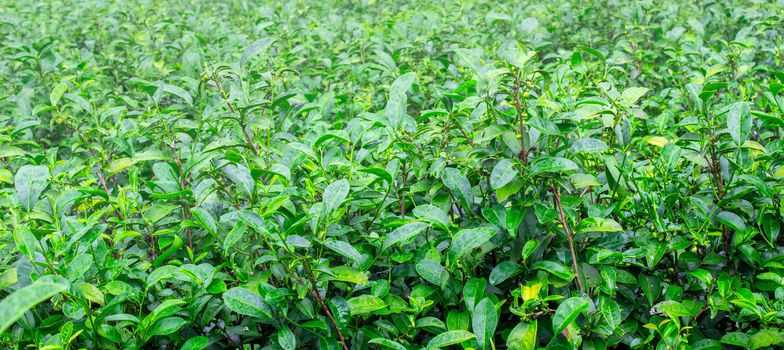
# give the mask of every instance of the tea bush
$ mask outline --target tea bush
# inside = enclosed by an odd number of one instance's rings
[[[774,348],[784,346],[784,237],[784,3],[780,1],[646,0],[494,1],[204,1],[0,0],[0,324],[0,345],[10,349],[449,349],[669,349]]]

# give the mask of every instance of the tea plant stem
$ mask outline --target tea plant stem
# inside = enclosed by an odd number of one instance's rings
[[[313,289],[317,287],[317,282],[313,274],[307,261],[303,258],[304,266],[306,271],[310,277],[310,281],[313,288],[307,288],[309,293],[316,299],[326,315],[334,327],[338,335],[338,341],[341,345],[344,350],[348,350],[347,344],[340,328],[332,314],[329,308],[325,303],[323,299],[318,291]],[[303,282],[299,279],[300,283]]]
[[[515,108],[517,112],[518,116],[518,122],[520,135],[521,151],[520,156],[524,166],[528,164],[528,158],[525,140],[525,125],[524,112],[520,96],[522,85],[518,74],[515,78],[515,86],[513,90],[513,94],[515,99]],[[524,172],[524,167],[522,171]]]
[[[560,196],[559,191],[555,186],[551,186],[551,190],[553,194],[553,201],[559,212],[559,218],[560,222],[563,227],[564,232],[567,238],[570,250],[573,269],[576,276],[577,284],[580,291],[584,291],[584,288],[580,279],[580,273],[578,265],[577,260],[573,239],[568,226],[566,220],[563,210]]]
[[[244,113],[236,109],[228,98],[228,95],[223,88],[219,78],[218,78],[216,74],[212,74],[212,79],[216,86],[222,98],[223,98],[232,114],[239,112],[239,119],[238,121],[241,128],[248,144],[251,148],[256,156],[260,156],[260,152],[257,144],[254,142],[252,137],[247,129]]]

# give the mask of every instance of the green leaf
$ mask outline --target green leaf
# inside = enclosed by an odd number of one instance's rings
[[[297,343],[296,338],[293,332],[287,327],[283,327],[278,330],[277,336],[279,345],[285,350],[292,350],[296,349],[296,345]]]
[[[465,303],[468,310],[473,311],[476,304],[484,297],[485,293],[486,285],[486,281],[481,278],[470,278],[465,284],[463,288],[463,299]]]
[[[716,216],[716,220],[721,223],[735,230],[736,231],[741,233],[746,231],[745,221],[735,213],[726,211],[722,211]]]
[[[230,248],[237,244],[245,235],[246,231],[246,224],[241,219],[232,229],[226,236],[224,239],[223,246],[224,254],[227,254]]]
[[[265,228],[265,224],[263,218],[257,214],[251,211],[247,210],[243,210],[238,212],[238,217],[246,226],[254,231],[263,235],[267,235],[267,231]]]
[[[160,320],[167,317],[171,316],[181,310],[181,306],[185,304],[186,302],[180,299],[167,299],[162,302],[149,314],[143,319],[141,324],[143,328],[147,328],[156,323]]]
[[[568,327],[578,317],[580,313],[588,309],[590,305],[590,301],[583,297],[572,297],[562,302],[557,308],[552,320],[553,326],[553,333],[558,334]]]
[[[690,317],[695,315],[692,310],[683,305],[681,302],[671,300],[667,300],[654,305],[654,309],[658,310],[663,313],[674,319],[681,317]]]
[[[194,104],[193,103],[193,99],[191,95],[185,90],[177,86],[163,83],[164,82],[158,82],[156,85],[158,86],[158,90],[156,92],[156,100],[159,100],[162,95],[161,94],[165,92],[181,98],[190,105]]]
[[[66,275],[69,281],[74,281],[81,277],[92,267],[93,263],[93,256],[88,254],[81,254],[74,258],[67,266],[66,271]]]
[[[561,264],[559,263],[547,260],[534,262],[531,267],[534,269],[539,269],[544,270],[557,277],[561,279],[566,281],[570,281],[574,277],[573,273]]]
[[[463,255],[472,250],[477,248],[488,241],[496,235],[496,231],[488,227],[479,227],[472,229],[465,229],[458,232],[451,244],[449,250],[449,255],[451,263],[452,264],[456,263]]]
[[[727,130],[738,148],[745,142],[750,134],[752,125],[750,110],[748,104],[744,102],[737,102],[730,107],[727,118]]]
[[[184,342],[180,350],[201,350],[205,348],[209,343],[209,338],[205,336],[197,336],[191,338]]]
[[[731,332],[722,336],[721,340],[720,338],[721,343],[738,346],[744,348],[750,348],[750,337],[744,333],[738,332]]]
[[[416,270],[422,278],[429,282],[442,288],[444,288],[449,278],[449,273],[438,263],[432,260],[428,259],[420,260],[416,265]]]
[[[245,194],[249,196],[253,194],[255,187],[255,182],[251,176],[250,172],[246,166],[242,164],[227,163],[222,166],[221,170],[232,182],[236,184],[238,188],[242,190]]]
[[[452,194],[461,204],[464,208],[470,211],[473,203],[473,196],[470,182],[458,169],[452,168],[446,168],[443,173],[442,180],[445,186],[449,189]]]
[[[533,176],[545,173],[552,173],[569,172],[579,170],[577,164],[570,160],[565,158],[555,157],[541,157],[543,158],[538,158],[529,164],[529,170],[528,175]]]
[[[755,334],[751,335],[750,340],[750,349],[754,350],[767,347],[784,345],[784,333],[781,329],[771,328],[762,329]]]
[[[514,261],[505,261],[498,264],[491,272],[488,281],[493,285],[497,285],[505,281],[509,278],[523,272],[522,267]]]
[[[346,179],[342,179],[332,183],[326,187],[323,193],[323,198],[324,208],[326,213],[330,213],[339,207],[342,202],[344,201],[348,194],[350,189],[349,183]]]
[[[490,183],[492,189],[496,190],[504,186],[513,180],[519,174],[519,170],[515,166],[514,162],[508,159],[504,158],[499,161],[494,167],[491,173],[490,178]]]
[[[481,349],[486,350],[491,349],[491,343],[493,343],[494,335],[499,320],[499,316],[495,308],[494,304],[490,298],[484,298],[475,306],[472,318],[472,328]]]
[[[399,227],[389,234],[384,242],[382,246],[382,250],[385,250],[394,245],[407,240],[417,235],[428,227],[428,224],[421,222],[414,222]]]
[[[391,86],[389,93],[389,98],[385,107],[384,116],[389,122],[389,126],[393,128],[398,128],[406,115],[407,99],[406,93],[410,88],[416,78],[416,74],[413,72],[409,72],[397,78]]]
[[[224,303],[230,310],[239,314],[255,317],[268,320],[272,320],[272,311],[269,305],[257,294],[249,290],[239,287],[235,287],[230,289],[223,294],[223,299]]]
[[[378,168],[373,167],[369,168],[361,169],[359,171],[375,175],[390,184],[394,181],[393,177],[385,170],[381,168]]]
[[[537,347],[537,336],[538,320],[533,320],[530,322],[519,322],[512,330],[509,334],[507,341],[507,348],[510,350],[535,350]]]
[[[644,95],[650,90],[646,88],[636,87],[631,87],[626,89],[622,92],[620,102],[622,106],[629,107],[635,103]]]
[[[46,166],[23,165],[17,172],[14,178],[14,183],[16,191],[16,195],[18,200],[26,211],[30,211],[38,200],[44,189],[48,186],[49,170]]]
[[[27,226],[20,225],[14,229],[13,238],[16,245],[20,252],[31,261],[35,261],[34,256],[39,244],[37,239],[30,230]]]
[[[337,240],[328,240],[324,242],[324,246],[334,251],[343,256],[356,262],[360,266],[365,266],[365,257],[351,245],[345,242]]]
[[[12,285],[16,284],[18,282],[17,273],[17,268],[11,268],[0,273],[0,290]]]
[[[597,139],[589,138],[581,138],[576,141],[570,148],[570,152],[575,153],[600,153],[608,149],[607,144],[603,141]]]
[[[660,282],[656,277],[640,274],[638,278],[638,284],[643,292],[647,300],[649,305],[653,306],[653,304],[659,296],[661,290],[661,286]]]
[[[367,342],[370,344],[373,344],[381,346],[383,348],[397,350],[407,350],[407,348],[401,344],[397,342],[388,339],[382,338],[374,338]]]
[[[147,337],[165,335],[171,334],[179,330],[184,325],[190,323],[185,320],[181,318],[177,317],[168,317],[160,320],[153,325],[146,333]]]
[[[275,37],[267,37],[262,39],[255,41],[249,45],[245,48],[242,55],[239,60],[240,66],[244,65],[247,61],[257,55],[266,51],[275,41]]]
[[[447,346],[461,343],[472,339],[476,337],[473,333],[463,330],[456,330],[444,332],[432,338],[427,345],[426,349],[429,350],[442,348]]]
[[[205,230],[214,236],[217,235],[217,225],[212,215],[206,210],[202,208],[198,207],[190,210],[194,218],[201,228]]]
[[[40,303],[68,289],[70,283],[62,277],[49,275],[41,278],[31,284],[17,290],[9,295],[0,302],[0,335],[26,312]]]
[[[359,315],[366,314],[386,308],[387,304],[381,299],[375,296],[366,294],[351,298],[346,301],[351,311],[351,315]]]
[[[581,220],[575,228],[575,233],[598,232],[622,232],[623,228],[615,220],[607,218],[595,217],[590,217]]]
[[[349,282],[357,284],[367,284],[369,280],[368,274],[364,272],[357,270],[347,266],[337,266],[332,268],[332,271],[336,279],[340,281]]]
[[[54,87],[51,92],[49,97],[50,101],[51,106],[56,106],[67,89],[67,84],[63,83],[60,83]]]
[[[447,230],[451,222],[447,214],[442,211],[439,207],[433,205],[427,204],[422,204],[414,208],[412,212],[419,219],[441,228]]]
[[[614,301],[608,298],[602,298],[600,305],[600,310],[605,320],[608,324],[613,330],[619,326],[621,322],[621,312],[618,304]]]

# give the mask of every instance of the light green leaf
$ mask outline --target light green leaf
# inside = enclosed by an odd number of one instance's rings
[[[620,325],[621,321],[621,311],[617,303],[611,299],[607,298],[602,298],[600,305],[600,310],[605,320],[612,329],[616,329]]]
[[[389,234],[384,242],[382,246],[382,250],[385,250],[394,245],[400,242],[403,242],[415,236],[428,227],[427,223],[419,222],[414,222],[399,227]]]
[[[249,196],[253,194],[255,187],[255,183],[251,175],[249,169],[245,165],[241,164],[230,163],[226,163],[221,169],[224,174],[233,182],[237,185],[238,188],[244,192]]]
[[[243,52],[242,56],[240,58],[239,62],[241,66],[250,59],[259,54],[267,50],[274,42],[275,38],[271,37],[267,37],[256,41],[247,46]]]
[[[285,350],[292,350],[296,349],[296,345],[297,343],[296,338],[293,332],[287,327],[283,327],[278,330],[277,336],[278,338],[278,344]]]
[[[399,343],[385,338],[374,338],[367,342],[367,343],[378,345],[382,347],[387,349],[398,350],[407,350],[406,347]]]
[[[578,317],[580,313],[588,309],[590,305],[589,300],[583,297],[572,297],[562,302],[557,308],[552,320],[553,326],[553,332],[556,334],[560,333],[573,322]]]
[[[366,294],[348,299],[347,302],[351,311],[351,315],[360,315],[370,313],[386,308],[387,304],[382,300],[375,296]]]
[[[246,232],[246,224],[241,219],[232,229],[226,236],[224,239],[223,246],[224,253],[228,253],[229,249],[233,247],[236,243],[240,241]]]
[[[530,322],[519,322],[512,330],[509,334],[507,341],[507,348],[510,350],[535,350],[537,347],[537,336],[538,320],[533,320]]]
[[[153,336],[158,336],[171,334],[179,330],[183,326],[190,322],[178,317],[168,317],[162,319],[157,322],[147,331],[146,336],[149,338]]]
[[[40,303],[69,288],[69,282],[62,277],[50,275],[41,278],[29,285],[15,291],[1,301],[0,302],[0,335],[26,312]]]
[[[476,337],[473,333],[463,330],[454,330],[441,333],[430,340],[426,348],[428,350],[438,349],[444,347],[451,345],[458,344],[472,339]]]
[[[533,269],[539,269],[544,270],[557,277],[561,279],[566,281],[570,281],[574,277],[573,273],[562,265],[562,264],[547,260],[535,262],[532,266]]]
[[[500,263],[491,271],[488,281],[493,285],[497,285],[507,280],[507,279],[520,273],[523,271],[520,265],[513,261],[505,261]]]
[[[496,232],[492,228],[486,227],[479,227],[472,229],[465,229],[458,232],[449,248],[449,255],[451,263],[452,264],[456,263],[460,258],[468,252],[480,246],[495,236]]]
[[[432,260],[428,259],[420,260],[416,265],[416,269],[420,276],[427,281],[444,289],[449,278],[449,274],[443,266],[436,262]]]
[[[209,343],[209,338],[205,336],[197,336],[189,339],[183,344],[180,350],[201,350],[205,348]]]
[[[342,179],[332,183],[326,187],[323,194],[323,198],[324,208],[327,213],[330,213],[339,207],[342,202],[344,201],[348,194],[350,189],[350,186],[347,180]]]
[[[38,240],[33,234],[27,226],[20,225],[15,228],[13,236],[15,244],[21,253],[30,260],[34,262],[34,255],[38,247]]]
[[[494,335],[499,320],[499,316],[491,299],[486,297],[479,302],[474,309],[472,320],[472,328],[481,349],[486,350],[491,349],[491,343],[493,343]]]
[[[324,246],[334,251],[343,256],[356,262],[360,266],[365,266],[365,257],[355,248],[350,244],[343,241],[335,240],[328,240],[324,242]]]
[[[67,264],[66,273],[67,278],[71,281],[76,281],[79,277],[83,277],[84,274],[92,267],[93,263],[93,256],[89,254],[81,254],[76,257]]]
[[[442,211],[439,207],[429,204],[422,204],[414,208],[412,212],[418,218],[429,223],[439,227],[443,229],[448,229],[451,222],[447,214]]]
[[[493,169],[491,173],[490,180],[491,187],[496,190],[504,186],[513,180],[519,174],[519,170],[515,168],[515,163],[508,159],[504,158],[497,163]]]
[[[347,266],[337,266],[332,268],[332,271],[335,276],[334,278],[337,280],[347,282],[358,284],[367,284],[369,280],[368,274],[364,272],[357,270]]]
[[[635,103],[644,95],[650,90],[646,88],[636,87],[631,87],[626,89],[622,92],[620,102],[623,106],[627,107],[631,106]]]
[[[748,104],[744,102],[737,102],[730,107],[727,118],[727,129],[733,140],[738,147],[744,144],[750,134],[752,125],[752,120]]]
[[[16,195],[18,200],[26,211],[30,211],[38,200],[44,189],[48,186],[49,170],[46,166],[23,165],[17,172],[14,178],[14,183],[16,191]]]
[[[581,138],[576,141],[570,148],[570,152],[575,153],[600,153],[608,149],[608,147],[606,143],[600,140],[591,138]]]
[[[555,157],[544,157],[542,158],[538,158],[529,164],[529,170],[528,174],[532,176],[545,173],[550,173],[569,172],[579,170],[577,164],[570,160],[565,158]]]
[[[0,273],[0,290],[12,285],[16,284],[18,282],[17,269],[15,268],[11,268]]]
[[[63,83],[60,83],[54,87],[51,92],[50,95],[49,100],[50,98],[50,103],[52,106],[56,106],[63,95],[66,92],[67,88],[67,84]]]
[[[575,229],[575,233],[597,232],[620,232],[624,229],[615,220],[606,218],[596,217],[590,217],[581,220],[576,227]]]
[[[416,78],[416,74],[413,72],[409,72],[397,78],[390,88],[388,101],[385,108],[384,117],[389,121],[389,125],[393,128],[398,128],[406,114],[407,101],[407,97],[406,93],[410,88]]]

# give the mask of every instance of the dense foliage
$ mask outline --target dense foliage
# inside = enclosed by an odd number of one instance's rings
[[[55,349],[306,349],[593,349],[616,348],[669,349],[774,348],[784,345],[784,67],[784,3],[780,1],[616,1],[612,0],[432,2],[281,1],[274,4],[245,1],[0,1],[0,347]]]

